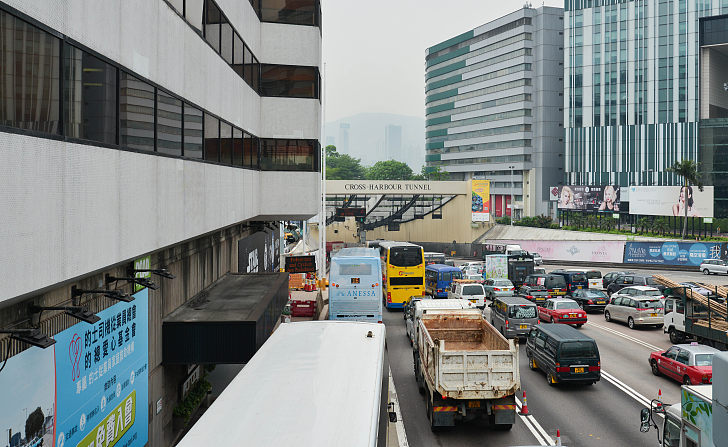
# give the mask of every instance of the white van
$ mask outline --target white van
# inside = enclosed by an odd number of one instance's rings
[[[477,307],[482,308],[485,306],[485,291],[482,284],[470,279],[466,279],[464,280],[453,280],[448,291],[448,298],[451,299],[466,300],[472,303]]]
[[[413,310],[406,320],[406,333],[413,345],[417,347],[417,329],[419,321],[423,313],[444,310],[453,310],[472,309],[477,312],[480,312],[471,301],[463,300],[455,300],[445,299],[435,300],[425,299],[416,302]]]

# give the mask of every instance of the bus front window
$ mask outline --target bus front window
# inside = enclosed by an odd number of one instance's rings
[[[391,265],[398,267],[412,267],[420,265],[423,263],[423,255],[421,247],[409,246],[405,247],[392,247],[390,250],[389,261]]]

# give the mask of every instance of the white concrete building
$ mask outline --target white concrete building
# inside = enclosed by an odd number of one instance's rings
[[[303,0],[290,7],[274,0],[0,0],[0,248],[0,328],[31,327],[29,305],[64,306],[79,304],[71,295],[71,286],[87,290],[114,286],[131,293],[130,284],[105,282],[104,274],[123,278],[139,259],[153,268],[166,267],[177,279],[152,278],[161,288],[149,291],[148,395],[138,395],[137,419],[149,413],[148,438],[128,445],[169,445],[174,439],[172,410],[183,399],[181,388],[189,368],[162,364],[162,319],[230,272],[271,271],[277,268],[278,221],[307,219],[319,212],[321,103],[320,99],[321,25],[319,0]],[[57,311],[45,311],[39,324],[42,332],[52,337],[78,323]],[[80,296],[80,305],[98,312],[115,307],[117,302],[89,292]],[[29,345],[13,341],[10,355],[20,358]],[[260,260],[252,263],[256,243],[261,246]],[[3,357],[10,338],[0,334]]]

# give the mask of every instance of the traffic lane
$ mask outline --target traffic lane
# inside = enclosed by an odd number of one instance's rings
[[[642,434],[639,430],[639,412],[644,406],[604,379],[594,385],[559,384],[555,386],[549,386],[544,373],[540,370],[530,370],[524,346],[520,351],[521,379],[524,388],[527,392],[528,410],[535,415],[551,437],[555,439],[556,429],[560,430],[562,444],[572,447],[588,446],[615,447],[649,445],[655,442],[654,433]]]
[[[579,330],[594,339],[597,343],[600,355],[602,369],[640,394],[648,400],[658,398],[658,390],[662,390],[662,400],[667,403],[673,403],[680,400],[680,385],[676,382],[663,376],[657,377],[652,374],[648,360],[653,349],[621,336],[603,328],[610,329],[617,324],[603,322],[593,323],[589,322]],[[629,337],[639,340],[642,335],[656,331],[652,329],[633,330]],[[663,343],[654,347],[666,350],[670,345]]]
[[[386,330],[388,357],[399,400],[400,408],[409,445],[414,446],[482,447],[484,445],[501,446],[538,445],[535,438],[518,417],[516,423],[510,431],[492,431],[484,421],[474,421],[432,433],[427,416],[424,396],[419,393],[413,370],[413,360],[412,349],[406,336],[402,311],[389,311],[385,309],[383,315]]]
[[[643,327],[636,326],[636,329],[630,329],[625,323],[619,322],[613,320],[609,322],[606,321],[602,312],[597,313],[588,313],[588,322],[593,324],[598,328],[604,328],[605,331],[616,331],[625,339],[632,337],[637,339],[643,342],[654,346],[656,350],[669,348],[672,344],[669,339],[668,334],[664,333],[663,328]]]

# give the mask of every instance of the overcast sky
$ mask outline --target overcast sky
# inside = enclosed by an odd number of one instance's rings
[[[369,0],[365,2],[350,0],[322,0],[323,60],[325,67],[325,121],[330,122],[362,112],[388,113],[424,117],[424,56],[426,48],[479,26],[522,7],[524,2],[509,0]],[[563,7],[563,0],[547,0],[543,2],[532,1],[534,7],[544,5]]]

